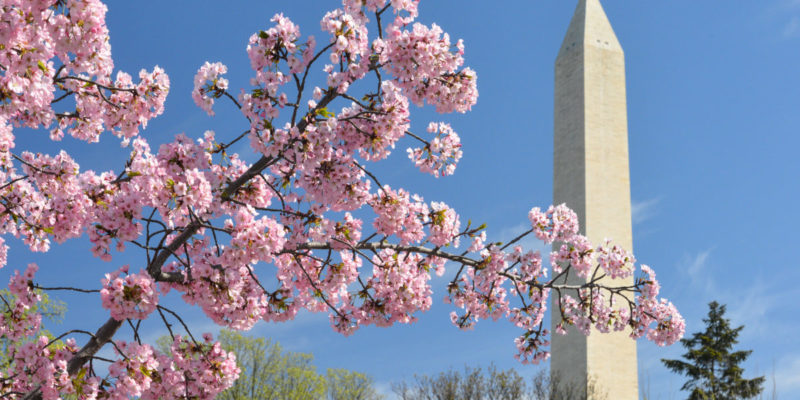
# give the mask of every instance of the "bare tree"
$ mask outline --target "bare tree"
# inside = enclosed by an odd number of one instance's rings
[[[593,400],[606,400],[607,396],[599,389],[594,379],[590,379],[585,390],[580,386],[566,383],[558,376],[551,377],[549,371],[541,370],[531,378],[530,385],[515,369],[501,370],[491,364],[487,369],[465,367],[464,373],[451,369],[433,376],[423,375],[415,375],[412,383],[404,381],[392,385],[392,390],[402,400],[583,400],[589,398]]]
[[[433,376],[415,374],[413,383],[402,382],[393,384],[391,389],[403,400],[458,400],[462,399],[471,400],[484,400],[484,378],[481,370],[466,367],[463,375],[459,372],[451,369]]]
[[[582,400],[586,399],[599,400],[605,400],[609,397],[599,386],[594,378],[590,377],[585,390],[580,386],[564,381],[563,377],[557,374],[553,375],[546,370],[540,370],[532,379],[532,385],[528,394],[530,400]]]

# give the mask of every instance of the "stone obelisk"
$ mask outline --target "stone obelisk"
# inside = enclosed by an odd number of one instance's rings
[[[579,0],[556,60],[555,71],[554,142],[554,204],[565,203],[578,214],[582,233],[596,245],[608,238],[632,252],[632,241],[624,53],[599,0]],[[563,385],[577,385],[582,393],[588,385],[595,387],[595,394],[587,393],[590,399],[599,398],[599,394],[610,400],[638,400],[638,387],[636,342],[628,337],[629,332],[602,334],[596,331],[586,337],[571,326],[566,336],[553,333],[551,372]],[[619,286],[632,284],[633,278],[603,282]],[[553,303],[553,325],[560,321],[558,307]],[[580,283],[580,279],[572,275],[569,284]]]

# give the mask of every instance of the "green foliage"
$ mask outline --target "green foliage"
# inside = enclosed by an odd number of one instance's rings
[[[737,338],[744,325],[732,329],[729,319],[724,318],[726,307],[714,301],[709,304],[708,317],[702,320],[706,323],[706,331],[694,333],[690,339],[681,339],[681,344],[689,351],[682,356],[685,361],[661,359],[666,367],[673,371],[686,375],[688,379],[681,389],[690,392],[689,400],[722,400],[745,399],[756,397],[763,391],[764,376],[746,380],[742,376],[743,370],[740,364],[745,361],[752,351],[732,351],[733,346],[738,343]]]
[[[368,376],[361,373],[344,369],[328,369],[326,373],[328,400],[378,400],[383,398],[374,391],[372,379]]]
[[[321,399],[340,400],[379,400],[383,398],[375,393],[371,378],[364,374],[343,369],[329,369],[324,375],[317,372],[311,354],[284,351],[279,344],[264,338],[246,336],[233,331],[222,330],[218,338],[223,349],[234,352],[241,372],[239,377],[232,387],[220,394],[217,398],[224,400],[317,400]],[[163,352],[168,352],[172,340],[168,337],[162,337],[157,340],[157,348]]]

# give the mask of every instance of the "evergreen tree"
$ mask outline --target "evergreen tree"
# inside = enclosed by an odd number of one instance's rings
[[[728,400],[753,398],[761,393],[764,380],[763,376],[752,379],[742,378],[743,370],[740,364],[745,361],[752,351],[732,351],[734,345],[738,343],[737,338],[744,326],[731,328],[729,319],[723,317],[727,308],[713,300],[709,305],[708,317],[703,320],[706,324],[706,331],[694,333],[690,339],[681,339],[681,343],[689,351],[682,356],[686,361],[661,359],[669,370],[686,375],[689,379],[680,390],[690,391],[689,400]]]

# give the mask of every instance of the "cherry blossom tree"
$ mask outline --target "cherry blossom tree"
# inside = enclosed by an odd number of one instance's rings
[[[530,228],[506,244],[488,241],[485,227],[468,224],[445,202],[428,202],[409,189],[383,185],[370,166],[386,158],[399,142],[411,143],[407,156],[421,171],[441,178],[453,173],[461,156],[459,136],[446,122],[431,122],[426,132],[410,132],[409,104],[433,106],[439,113],[468,112],[477,99],[477,74],[464,65],[464,46],[435,25],[416,23],[418,0],[347,0],[320,21],[325,38],[302,36],[299,27],[279,13],[267,28],[253,33],[246,47],[253,73],[249,88],[230,88],[224,63],[210,61],[199,67],[192,96],[199,107],[212,116],[219,100],[239,109],[249,128],[241,134],[206,132],[198,137],[178,136],[154,150],[140,131],[162,111],[170,86],[167,72],[157,67],[132,75],[114,69],[105,22],[106,6],[98,0],[2,0],[0,10],[0,231],[21,239],[31,252],[46,252],[52,244],[87,235],[92,253],[108,266],[97,287],[74,290],[99,293],[109,318],[102,326],[73,328],[51,340],[43,336],[9,348],[10,363],[0,374],[0,398],[55,399],[63,397],[124,399],[211,398],[234,383],[239,371],[234,360],[209,334],[195,335],[177,312],[158,303],[160,298],[173,290],[222,327],[246,331],[259,321],[290,322],[300,310],[329,313],[332,329],[346,335],[365,325],[386,326],[413,321],[432,304],[431,274],[450,276],[445,301],[453,304],[452,323],[466,330],[482,319],[508,319],[522,331],[515,340],[520,362],[546,360],[549,333],[542,323],[550,296],[561,310],[564,324],[575,325],[587,334],[592,327],[602,332],[628,329],[634,339],[643,336],[660,344],[671,344],[683,335],[684,322],[672,304],[660,298],[654,272],[644,265],[634,285],[610,288],[604,277],[628,277],[635,273],[634,256],[611,243],[595,247],[579,234],[576,215],[562,205],[529,212]],[[54,142],[66,135],[91,143],[110,133],[130,148],[130,156],[112,172],[81,171],[78,161],[65,151],[52,155],[15,150],[15,135],[24,129],[46,130]],[[0,334],[11,343],[39,331],[41,316],[29,312],[40,300],[35,263],[13,274],[8,287],[15,301],[2,300]],[[125,323],[134,330],[144,318],[162,321],[173,342],[166,354],[136,338],[127,342],[113,337]],[[541,254],[513,245],[528,234],[558,246],[545,266]],[[115,265],[114,254],[133,247],[141,250],[140,265]],[[260,158],[251,164],[232,151],[232,145],[246,141]],[[567,287],[563,278],[571,273],[586,278],[586,284]],[[7,245],[0,236],[0,266],[6,264]],[[105,345],[115,350],[113,359],[96,355]],[[324,72],[325,81],[313,82],[319,70]]]

